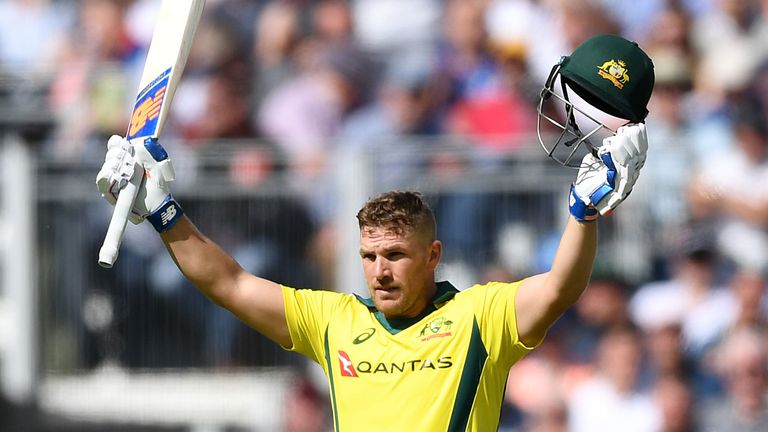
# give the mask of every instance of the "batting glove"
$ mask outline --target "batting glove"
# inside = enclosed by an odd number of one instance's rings
[[[571,187],[569,202],[570,213],[578,220],[583,221],[595,220],[599,215],[608,216],[630,194],[645,162],[648,146],[645,125],[641,123],[620,127],[616,134],[603,140],[603,144],[595,155],[590,153],[583,158],[576,180]]]
[[[114,135],[108,140],[105,161],[97,176],[96,183],[101,194],[110,204],[115,205],[120,192],[130,181],[135,174],[143,176],[129,219],[132,223],[139,224],[147,218],[159,233],[172,227],[184,212],[171,196],[169,184],[175,179],[175,174],[171,161],[163,147],[156,140],[148,139],[143,142],[132,143],[120,136]]]

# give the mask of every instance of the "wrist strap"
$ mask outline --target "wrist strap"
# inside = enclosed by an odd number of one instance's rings
[[[596,220],[599,215],[598,211],[593,206],[589,206],[583,202],[583,200],[579,198],[575,191],[574,185],[572,184],[570,189],[569,198],[569,210],[571,215],[577,220],[583,222],[590,222]]]
[[[170,194],[163,203],[157,210],[150,214],[147,218],[153,226],[157,232],[161,233],[171,228],[183,216],[184,212],[181,206],[175,201]]]

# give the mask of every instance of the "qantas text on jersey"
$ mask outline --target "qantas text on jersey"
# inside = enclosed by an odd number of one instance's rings
[[[381,373],[388,374],[417,372],[427,370],[447,369],[453,367],[453,361],[451,356],[441,356],[435,359],[418,359],[396,362],[378,362],[362,361],[354,363],[346,352],[338,350],[340,372],[342,376],[358,377],[361,374],[377,374]]]

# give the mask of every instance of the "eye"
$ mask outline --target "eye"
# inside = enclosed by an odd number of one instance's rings
[[[402,252],[398,251],[394,251],[387,254],[387,258],[390,260],[396,260],[405,257],[405,254]]]
[[[376,256],[372,253],[361,253],[361,258],[364,260],[371,261],[375,261]]]

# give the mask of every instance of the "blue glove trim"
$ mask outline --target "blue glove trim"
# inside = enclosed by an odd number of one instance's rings
[[[183,216],[184,212],[181,206],[175,201],[171,195],[168,196],[161,206],[147,217],[147,218],[153,226],[157,232],[161,233],[169,229],[176,224],[181,217]]]
[[[578,196],[575,191],[574,185],[572,184],[570,189],[569,198],[569,212],[577,221],[585,222],[594,221],[600,215],[594,207],[586,205]]]
[[[607,176],[607,183],[613,188],[615,188],[615,179],[617,170],[615,166],[614,162],[611,156],[610,152],[606,152],[599,156],[608,169]],[[592,202],[597,202],[596,200]]]
[[[147,138],[144,142],[144,147],[154,159],[158,162],[162,161],[168,158],[168,154],[156,138]]]
[[[607,184],[602,184],[596,191],[591,194],[589,198],[591,203],[595,204],[599,203],[605,196],[611,192],[613,192],[614,188]]]

